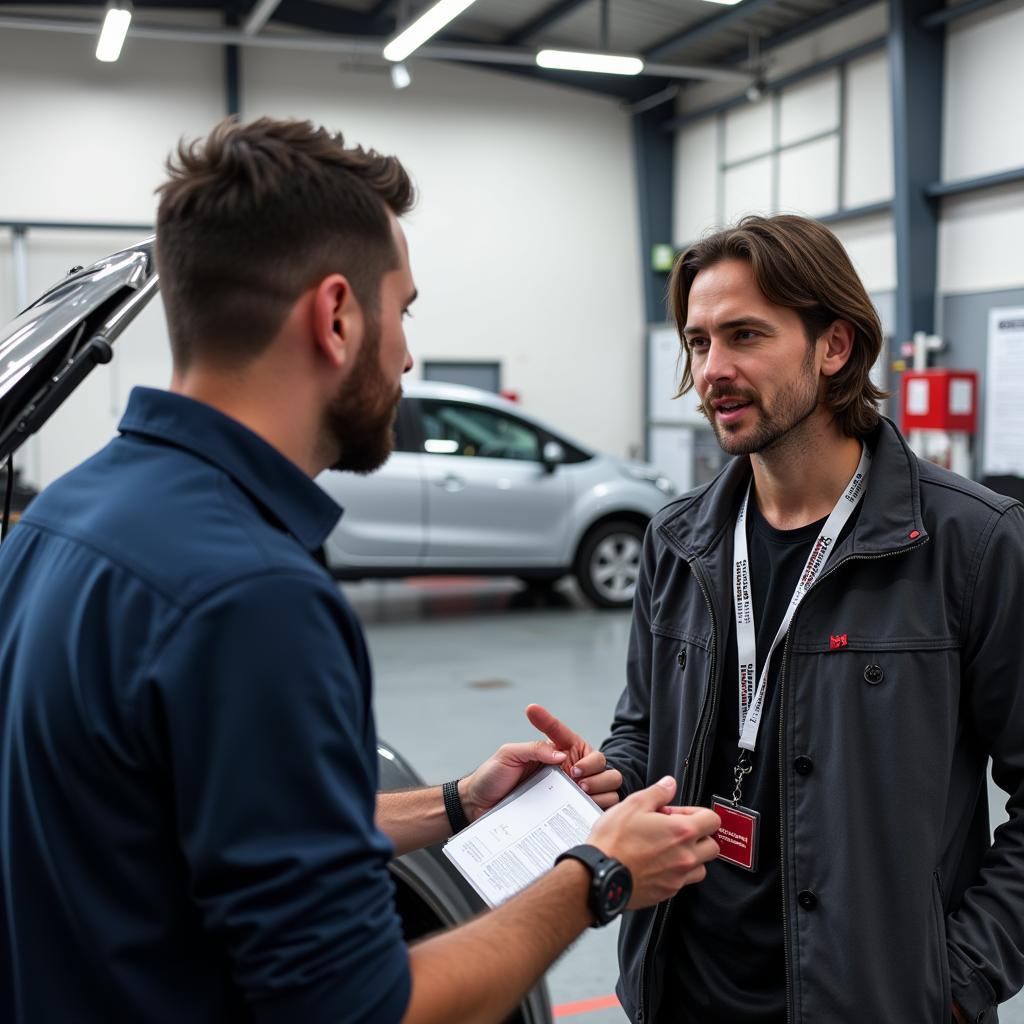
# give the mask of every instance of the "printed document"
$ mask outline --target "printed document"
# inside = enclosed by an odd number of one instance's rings
[[[444,847],[444,853],[491,908],[499,905],[551,869],[558,855],[574,846],[585,842],[602,811],[559,767],[545,766],[488,812],[449,840]]]

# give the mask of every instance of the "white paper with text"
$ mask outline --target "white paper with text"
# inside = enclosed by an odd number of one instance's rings
[[[585,841],[602,811],[559,767],[546,766],[490,811],[449,840],[443,848],[445,854],[489,906],[498,906],[550,870],[559,854]]]

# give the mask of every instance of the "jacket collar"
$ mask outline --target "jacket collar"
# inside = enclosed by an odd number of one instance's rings
[[[309,551],[318,550],[340,517],[342,510],[312,479],[276,449],[242,424],[208,405],[182,395],[137,386],[131,392],[127,408],[119,426],[120,433],[140,435],[186,450],[222,470],[258,505]]]
[[[873,455],[870,479],[852,534],[836,549],[844,554],[881,555],[921,543],[928,537],[921,518],[919,474],[917,459],[893,423],[885,417],[865,440]],[[704,556],[732,529],[751,471],[749,457],[737,457],[710,483],[678,500],[666,509],[657,530],[667,543],[687,560]]]

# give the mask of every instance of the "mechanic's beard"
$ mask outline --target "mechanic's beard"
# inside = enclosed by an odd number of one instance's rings
[[[767,410],[756,393],[740,389],[721,391],[710,390],[701,405],[701,410],[708,419],[723,450],[731,455],[765,454],[796,441],[801,427],[813,414],[819,405],[818,382],[813,372],[814,350],[811,346],[801,368],[800,377],[778,395],[772,408]],[[734,397],[751,403],[758,418],[750,432],[733,434],[717,422],[710,403],[723,397]]]
[[[400,386],[392,388],[380,367],[379,352],[381,333],[376,317],[367,319],[364,342],[351,373],[324,415],[324,432],[339,455],[331,469],[369,474],[385,463],[393,450],[394,440],[393,429],[397,406],[402,394]]]

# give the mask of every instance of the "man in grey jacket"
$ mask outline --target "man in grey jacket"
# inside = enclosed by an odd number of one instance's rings
[[[678,778],[680,803],[713,805],[722,819],[720,854],[703,883],[656,907],[626,915],[620,938],[620,997],[632,1021],[704,1024],[995,1021],[996,1007],[1024,984],[1024,667],[1019,590],[1024,574],[1024,511],[1020,504],[918,459],[876,407],[881,394],[867,377],[882,342],[877,314],[842,247],[826,228],[802,217],[750,218],[697,244],[679,258],[669,287],[685,364],[679,394],[693,389],[722,447],[736,457],[716,479],[664,508],[648,530],[635,604],[626,684],[604,752],[629,794],[668,772]],[[996,783],[1009,794],[1009,821],[990,838],[985,775],[990,756]]]

